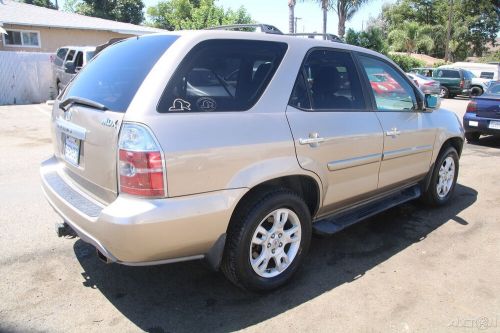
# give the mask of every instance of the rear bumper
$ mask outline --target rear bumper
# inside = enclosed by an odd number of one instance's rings
[[[470,113],[466,113],[463,118],[463,125],[466,133],[475,132],[482,133],[480,134],[500,135],[500,129],[495,129],[489,128],[490,121],[495,121],[500,122],[500,119],[494,119],[488,118],[478,117],[474,114]],[[476,127],[474,122],[478,122]],[[472,120],[472,126],[470,125]]]
[[[93,199],[65,177],[60,165],[54,157],[42,163],[40,170],[43,191],[48,201],[58,214],[69,224],[82,240],[93,245],[112,262],[130,265],[150,265],[202,258],[210,249],[221,235],[225,233],[232,213],[238,201],[247,190],[243,189],[226,190],[175,198],[155,199],[142,199],[120,194],[111,204],[105,206]]]

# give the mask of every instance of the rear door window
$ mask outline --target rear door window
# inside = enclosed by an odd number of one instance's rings
[[[102,104],[112,111],[125,112],[145,77],[164,52],[174,43],[178,36],[168,35],[159,35],[128,39],[117,43],[103,50],[90,62],[84,66],[77,77],[66,90],[64,98],[71,96],[82,97]]]
[[[461,78],[460,73],[459,71],[451,70],[440,70],[438,73],[438,77],[449,78]]]
[[[209,40],[199,44],[191,50],[181,64],[167,86],[158,106],[158,112],[195,112],[218,111],[242,111],[250,109],[260,97],[273,76],[287,49],[287,44],[267,41],[233,40]]]
[[[321,49],[310,52],[305,61],[294,88],[290,101],[290,105],[304,109],[312,108],[314,110],[356,110],[365,109],[365,105],[361,85],[354,62],[350,53],[336,50],[327,50]],[[311,102],[308,101],[308,96],[311,96]]]

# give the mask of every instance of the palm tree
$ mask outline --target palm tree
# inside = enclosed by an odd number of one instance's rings
[[[350,20],[362,5],[366,3],[369,0],[336,0],[335,6],[333,6],[334,10],[337,12],[339,21],[338,24],[338,36],[343,39],[345,32],[345,26],[346,22]]]
[[[422,26],[415,22],[406,22],[398,29],[393,30],[388,34],[389,40],[392,46],[396,51],[401,50],[405,51],[409,54],[416,52],[418,49],[422,49],[428,52],[433,48],[434,44],[433,40],[430,36],[430,30],[433,27],[427,26]]]
[[[294,13],[294,9],[296,2],[296,0],[288,0],[289,14],[289,33],[294,33],[294,19],[295,21]]]

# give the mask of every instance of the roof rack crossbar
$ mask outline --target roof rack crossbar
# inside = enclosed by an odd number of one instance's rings
[[[259,28],[261,33],[276,34],[283,35],[283,34],[279,29],[274,26],[266,24],[236,24],[232,25],[224,25],[207,28],[206,30],[238,30],[248,28]]]
[[[315,33],[290,33],[286,35],[295,36],[306,36],[310,38],[312,38],[315,36],[323,36],[323,39],[337,42],[344,42],[338,36],[330,33],[322,34],[324,33],[319,33],[313,32]]]

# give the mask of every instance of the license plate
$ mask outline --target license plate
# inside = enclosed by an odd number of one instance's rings
[[[500,131],[500,121],[490,121],[489,126],[490,129],[499,129]]]
[[[77,166],[79,165],[80,147],[80,140],[67,135],[65,136],[64,155],[66,160],[72,164],[76,165]]]

